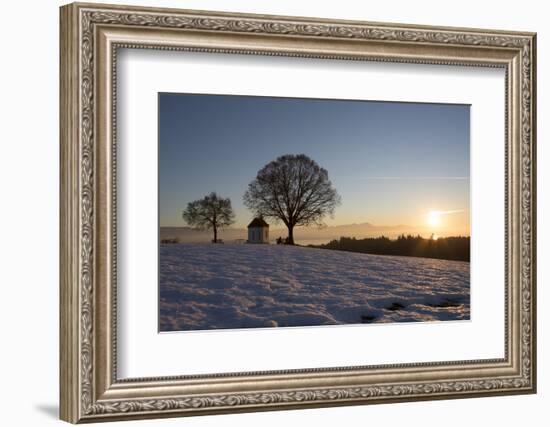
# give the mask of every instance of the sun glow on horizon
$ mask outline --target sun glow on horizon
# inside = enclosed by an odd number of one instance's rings
[[[441,215],[439,211],[430,211],[428,214],[427,221],[430,226],[434,227],[438,227],[441,223]]]

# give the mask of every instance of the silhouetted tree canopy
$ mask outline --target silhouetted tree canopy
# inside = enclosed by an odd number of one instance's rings
[[[317,246],[317,247],[329,249],[372,254],[387,255],[412,256],[452,260],[470,261],[470,237],[452,237],[440,238],[436,240],[432,239],[425,239],[420,236],[400,235],[396,240],[392,240],[387,237],[383,237],[359,239],[346,237],[342,237],[338,240],[333,240],[326,244]]]
[[[288,154],[279,157],[266,165],[258,172],[256,177],[249,185],[244,197],[244,204],[257,215],[283,222],[288,227],[288,244],[294,244],[293,232],[294,226],[322,225],[322,219],[327,215],[333,215],[336,207],[340,202],[340,197],[328,177],[328,172],[305,154],[294,155]]]
[[[224,228],[234,223],[234,219],[235,215],[232,208],[230,198],[220,198],[215,192],[211,192],[210,194],[201,199],[189,203],[182,214],[183,219],[192,227],[202,230],[208,230],[212,229],[214,234],[214,238],[213,242],[218,242],[217,235],[218,229]]]

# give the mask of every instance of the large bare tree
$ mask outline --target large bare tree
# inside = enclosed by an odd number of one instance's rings
[[[204,230],[213,230],[214,236],[214,243],[218,242],[217,234],[218,230],[233,224],[235,215],[232,208],[230,199],[219,197],[214,191],[203,198],[189,203],[182,214],[183,219],[191,226],[197,229]]]
[[[288,244],[294,244],[293,229],[297,226],[306,226],[314,224],[321,226],[323,217],[327,215],[333,215],[336,207],[340,202],[340,197],[328,177],[328,172],[305,154],[294,155],[288,154],[279,157],[266,165],[258,172],[256,177],[249,185],[244,197],[244,204],[257,215],[282,221],[288,229]]]

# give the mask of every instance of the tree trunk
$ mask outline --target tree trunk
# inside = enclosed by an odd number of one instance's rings
[[[294,225],[288,225],[288,241],[287,243],[291,245],[294,245],[293,231]]]
[[[214,243],[217,243],[217,227],[214,225],[213,229],[214,233]]]

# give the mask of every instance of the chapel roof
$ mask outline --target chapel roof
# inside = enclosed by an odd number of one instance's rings
[[[269,223],[268,225],[263,218],[257,217],[253,219],[248,226],[248,228],[259,227],[269,227]]]

